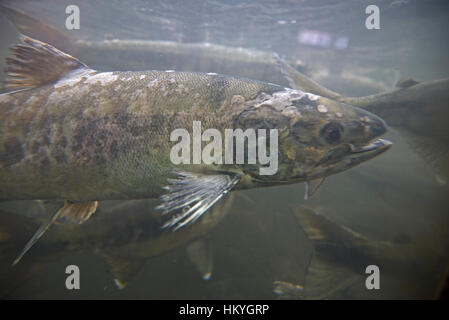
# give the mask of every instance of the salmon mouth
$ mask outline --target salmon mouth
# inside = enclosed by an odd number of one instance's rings
[[[393,144],[391,141],[384,139],[378,139],[368,144],[360,146],[355,146],[357,145],[350,144],[350,151],[351,155],[357,155],[355,156],[366,155],[372,155],[370,154],[376,155],[381,153],[384,152],[390,148]]]

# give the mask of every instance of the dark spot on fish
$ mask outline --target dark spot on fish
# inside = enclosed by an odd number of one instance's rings
[[[50,161],[46,155],[41,158],[39,163],[41,168],[45,169],[50,167]]]
[[[0,156],[0,162],[5,166],[9,166],[19,162],[24,158],[24,151],[22,145],[18,139],[14,137],[13,138],[7,139],[4,144],[4,151],[2,156]]]
[[[77,133],[73,135],[72,148],[72,152],[76,153],[80,151],[82,147],[83,135],[81,132],[77,132]]]
[[[48,135],[43,135],[41,140],[43,145],[47,145],[46,146],[50,145],[50,139]],[[48,132],[49,134],[49,129]]]
[[[61,136],[56,142],[51,151],[51,156],[59,163],[64,163],[67,161],[67,157],[65,153],[65,148],[67,144],[67,140],[66,140],[65,136]]]
[[[214,77],[213,77],[210,83],[210,87],[214,90],[211,90],[210,96],[210,100],[213,101],[218,101],[218,102],[222,101],[226,99],[226,89],[228,86],[228,80],[223,76],[216,76]]]
[[[129,131],[134,137],[141,136],[143,133],[142,127],[137,126],[133,126],[129,128]]]
[[[65,154],[64,151],[59,148],[57,148],[53,150],[52,155],[55,160],[59,163],[65,163],[67,159]]]
[[[67,140],[65,136],[61,136],[61,138],[59,142],[59,143],[63,149],[64,148],[67,146]]]
[[[92,139],[91,134],[95,133],[96,124],[92,122],[86,121],[82,121],[81,119],[82,122],[77,125],[75,129],[75,132],[73,136],[72,147],[72,152],[76,153],[79,152],[85,147],[92,144],[94,139]]]
[[[112,158],[115,159],[118,157],[119,153],[119,149],[117,141],[113,141],[110,147],[110,153]]]
[[[40,147],[40,143],[37,141],[33,141],[31,144],[31,153],[33,154],[37,153]]]

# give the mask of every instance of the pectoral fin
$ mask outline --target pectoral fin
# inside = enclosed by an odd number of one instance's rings
[[[163,228],[174,227],[174,231],[186,225],[193,223],[199,218],[212,206],[233,188],[239,182],[240,177],[236,175],[218,174],[211,175],[197,174],[178,171],[178,179],[168,179],[169,185],[163,188],[169,192],[161,197],[163,203],[155,209],[163,210],[162,214],[173,214],[172,218],[162,226]]]
[[[325,177],[321,178],[320,178],[312,180],[306,182],[306,189],[304,197],[304,200],[309,200],[310,198],[322,185],[324,183]]]
[[[70,203],[65,201],[63,206],[57,209],[55,213],[51,215],[49,219],[43,223],[33,236],[27,243],[19,255],[12,264],[12,266],[16,265],[22,258],[58,218],[65,218],[72,222],[76,222],[80,224],[87,220],[96,210],[98,203],[97,201],[92,201],[76,203]]]

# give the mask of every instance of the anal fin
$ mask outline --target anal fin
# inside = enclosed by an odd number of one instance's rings
[[[81,224],[90,218],[92,214],[96,211],[98,205],[98,201],[85,201],[87,202],[67,203],[61,210],[60,218],[64,218],[72,222]]]
[[[22,258],[41,237],[58,218],[65,218],[73,222],[76,222],[80,224],[87,220],[96,210],[99,201],[91,201],[76,203],[70,203],[67,201],[65,201],[63,206],[57,209],[54,214],[51,215],[48,220],[43,223],[36,232],[33,236],[27,243],[24,247],[19,255],[12,264],[14,267]]]

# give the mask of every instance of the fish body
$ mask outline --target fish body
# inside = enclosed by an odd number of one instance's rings
[[[165,71],[92,73],[87,73],[64,79],[54,84],[0,96],[1,123],[0,192],[2,199],[70,199],[76,201],[113,199],[129,199],[152,198],[159,196],[169,174],[175,167],[170,160],[170,133],[177,128],[191,128],[193,120],[200,121],[205,126],[222,130],[232,127],[236,115],[231,113],[232,103],[242,104],[255,99],[261,92],[270,93],[284,90],[278,86],[214,75]]]
[[[200,121],[205,128],[214,128],[223,133],[225,129],[279,129],[283,136],[280,140],[281,158],[279,172],[271,176],[255,178],[263,185],[307,181],[344,170],[372,157],[372,151],[384,151],[386,146],[381,141],[377,147],[370,144],[386,131],[385,123],[379,118],[365,111],[321,97],[267,83],[212,74],[165,71],[125,72],[97,72],[54,49],[47,62],[74,63],[73,71],[61,68],[62,78],[45,84],[46,79],[34,79],[35,73],[27,74],[22,82],[24,86],[41,81],[43,85],[0,95],[0,199],[67,199],[73,201],[152,198],[160,195],[162,188],[173,169],[187,169],[174,165],[169,158],[171,146],[170,135],[174,129],[184,128],[191,133],[193,121]],[[47,45],[26,37],[23,45],[15,50],[18,55],[33,51],[26,64],[33,65]],[[230,170],[222,165],[188,165],[188,170],[197,172]],[[242,165],[236,170],[254,177],[254,173],[248,166]],[[16,60],[11,60],[10,75],[22,68]],[[371,150],[362,150],[369,145]],[[53,80],[51,73],[48,78]]]

